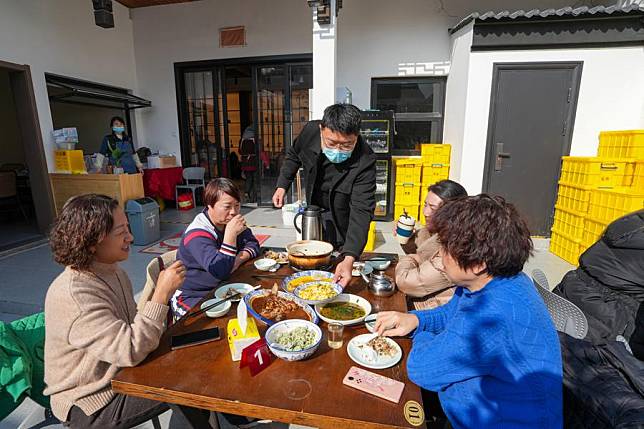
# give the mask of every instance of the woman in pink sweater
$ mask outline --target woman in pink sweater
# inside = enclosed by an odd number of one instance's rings
[[[167,303],[174,292],[183,282],[185,270],[181,262],[176,262],[161,273],[151,299],[138,314],[128,274],[117,264],[127,259],[133,238],[129,230],[127,218],[117,201],[107,196],[88,194],[71,198],[65,205],[51,232],[50,241],[54,259],[66,268],[53,282],[47,293],[45,304],[45,370],[46,394],[50,395],[53,414],[71,428],[129,428],[167,411],[168,405],[154,401],[113,393],[110,382],[120,368],[138,365],[158,346],[168,311]],[[208,427],[209,412],[181,407],[181,411],[194,427]]]

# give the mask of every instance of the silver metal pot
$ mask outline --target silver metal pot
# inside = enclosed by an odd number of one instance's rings
[[[395,284],[392,278],[386,275],[382,272],[375,271],[370,275],[370,280],[367,285],[367,289],[373,294],[379,296],[387,297],[393,295],[395,292]]]

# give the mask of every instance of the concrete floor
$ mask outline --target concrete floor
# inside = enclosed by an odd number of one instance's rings
[[[8,254],[0,255],[0,320],[9,321],[43,310],[44,300],[48,286],[63,269],[53,261],[49,246],[45,243],[35,247]],[[281,211],[270,208],[256,208],[244,207],[242,211],[254,233],[271,235],[263,246],[282,247],[295,239],[295,230],[291,227],[282,225]],[[528,274],[535,268],[541,268],[545,273],[552,289],[560,281],[564,274],[574,267],[548,251],[549,239],[535,239],[535,254],[528,262],[524,270]],[[146,246],[132,246],[130,257],[122,265],[131,277],[136,298],[142,290],[145,282],[145,267],[156,255],[139,252]],[[39,419],[21,424],[29,416],[35,417],[43,409],[28,399],[16,410],[0,423],[0,429],[7,429],[35,427],[63,427],[39,425]],[[183,230],[200,209],[184,212],[168,209],[161,214],[161,237],[166,238]],[[376,251],[403,254],[392,232],[393,222],[378,222],[376,228]],[[185,428],[185,421],[169,412],[160,417],[163,428]],[[264,428],[285,428],[289,425],[275,423],[260,426]],[[139,428],[152,428],[152,423],[147,423]],[[232,427],[223,421],[221,427],[225,429]],[[302,426],[290,425],[291,429]]]

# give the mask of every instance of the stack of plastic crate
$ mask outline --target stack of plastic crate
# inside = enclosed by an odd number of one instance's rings
[[[422,165],[422,160],[418,158],[400,158],[394,160],[396,180],[395,181],[394,219],[397,219],[404,212],[418,220],[419,213],[419,204],[421,188]]]
[[[450,144],[433,144],[429,143],[421,145],[421,154],[423,162],[421,191],[419,205],[419,219],[421,224],[425,224],[425,219],[422,213],[422,208],[427,195],[429,186],[441,180],[449,179],[451,148]]]
[[[614,220],[630,212],[644,208],[644,129],[643,130],[621,131],[600,132],[599,157],[563,157],[561,173],[550,246],[551,252],[577,266],[579,255],[599,239],[608,224]]]

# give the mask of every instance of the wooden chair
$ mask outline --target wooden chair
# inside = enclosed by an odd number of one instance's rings
[[[142,292],[137,306],[140,312],[144,309],[145,305],[151,298],[154,292],[161,269],[161,261],[164,268],[172,264],[176,259],[177,250],[173,250],[165,253],[162,255],[155,258],[148,264],[146,269],[147,273],[146,278],[146,283]]]

